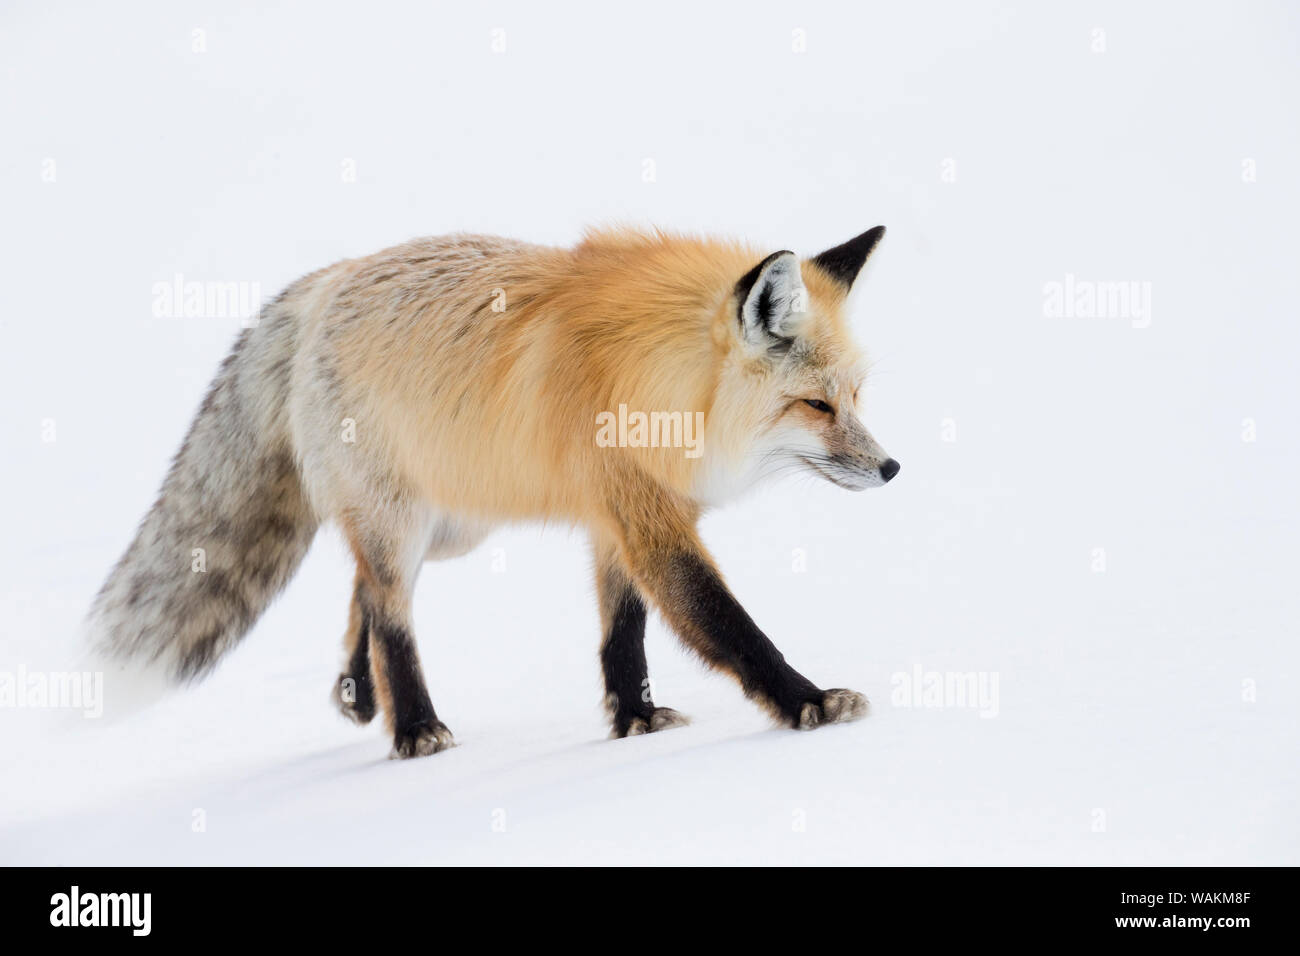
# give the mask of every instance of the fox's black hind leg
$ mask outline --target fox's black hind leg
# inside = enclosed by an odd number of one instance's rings
[[[344,669],[337,679],[333,694],[336,705],[344,715],[359,725],[365,725],[374,718],[376,711],[375,689],[371,669],[369,629],[369,622],[363,608],[361,583],[359,579],[355,585],[349,614],[348,629],[344,638],[345,662]]]
[[[404,499],[388,500],[385,508],[355,517],[344,529],[357,561],[357,605],[361,635],[352,659],[360,670],[363,641],[373,684],[373,701],[379,706],[393,740],[392,756],[404,758],[433,754],[453,746],[452,732],[438,719],[424,680],[412,626],[411,599],[418,573],[427,548],[434,521],[429,512]]]
[[[606,691],[605,703],[611,720],[613,737],[627,737],[667,729],[689,723],[687,718],[672,708],[654,706],[644,648],[646,607],[638,591],[618,563],[614,549],[596,546],[596,572],[603,633],[600,656]]]

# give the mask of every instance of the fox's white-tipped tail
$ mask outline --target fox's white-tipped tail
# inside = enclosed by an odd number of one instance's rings
[[[102,675],[102,682],[97,682],[99,699],[97,719],[109,723],[120,721],[144,710],[161,700],[170,692],[173,683],[164,664],[120,657],[108,650],[102,635],[94,632],[94,622],[90,621],[85,641],[86,648],[74,664],[74,672],[92,675]]]

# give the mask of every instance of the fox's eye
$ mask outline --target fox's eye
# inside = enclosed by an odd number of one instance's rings
[[[834,413],[833,408],[827,403],[821,400],[813,399],[805,399],[806,404],[818,411],[830,414]]]

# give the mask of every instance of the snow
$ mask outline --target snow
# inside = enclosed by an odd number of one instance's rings
[[[427,566],[415,599],[417,634],[434,703],[459,745],[429,759],[390,762],[382,727],[354,728],[331,708],[352,572],[336,532],[324,531],[296,580],[210,680],[120,719],[38,708],[0,708],[0,862],[45,864],[464,863],[1297,864],[1298,739],[1296,405],[1297,14],[1281,5],[1092,4],[1013,10],[993,4],[745,4],[730,11],[671,1],[628,17],[607,6],[374,9],[332,3],[261,8],[156,2],[125,21],[115,9],[7,8],[0,31],[4,283],[0,283],[0,674],[67,669],[79,658],[78,621],[147,505],[239,321],[154,317],[152,287],[173,277],[258,283],[265,298],[303,272],[415,236],[467,229],[568,244],[587,223],[620,220],[728,234],[811,255],[880,222],[890,227],[853,305],[856,328],[875,358],[866,423],[904,468],[890,486],[854,495],[814,481],[785,481],[706,518],[702,532],[743,604],[794,664],[819,684],[860,689],[874,702],[869,719],[805,734],[774,728],[728,681],[702,671],[655,619],[647,642],[657,701],[691,715],[693,726],[629,740],[605,740],[590,567],[582,535],[559,527],[506,529],[461,560]],[[1149,316],[1048,317],[1044,286],[1068,281],[1150,282]],[[900,706],[916,669],[996,680],[996,708]]]

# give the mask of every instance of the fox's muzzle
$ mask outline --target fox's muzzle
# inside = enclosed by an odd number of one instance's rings
[[[817,464],[819,473],[836,484],[851,490],[860,490],[885,484],[897,475],[901,468],[900,463],[888,455],[856,417],[845,417],[828,443],[826,458]]]

